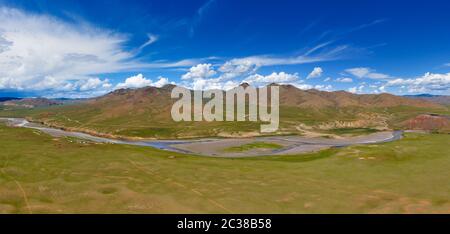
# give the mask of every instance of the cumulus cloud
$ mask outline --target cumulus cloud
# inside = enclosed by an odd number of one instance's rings
[[[161,87],[169,83],[169,82],[168,78],[162,77],[160,76],[156,82],[154,82],[150,79],[145,78],[142,74],[139,74],[128,78],[122,83],[117,84],[115,88],[116,89],[126,88],[130,88],[134,89],[135,88],[139,88],[148,86]]]
[[[93,77],[76,81],[68,81],[55,78],[55,77],[48,76],[35,83],[27,85],[27,91],[31,90],[35,92],[46,91],[42,96],[52,98],[64,97],[73,98],[83,98],[101,95],[106,93],[112,90],[112,85],[108,79],[102,79],[95,77]],[[19,90],[24,90],[22,86],[18,86],[13,80],[7,79],[0,79],[0,89],[12,89],[11,87],[16,87],[13,89]]]
[[[182,80],[186,80],[205,79],[209,78],[217,73],[215,72],[212,68],[212,64],[198,64],[198,65],[191,67],[187,73],[182,76]]]
[[[274,72],[268,75],[252,74],[243,79],[230,79],[248,73],[256,67],[249,63],[236,63],[229,61],[220,67],[218,71],[222,73],[219,76],[213,68],[211,64],[199,64],[190,68],[188,72],[181,76],[182,81],[179,85],[196,90],[219,89],[227,90],[235,87],[244,82],[257,86],[266,85],[269,83],[277,83],[284,84],[298,81],[299,77],[297,73],[291,74],[284,72]]]
[[[280,84],[293,82],[299,79],[299,77],[297,73],[291,74],[283,72],[279,72],[279,73],[274,72],[271,74],[266,76],[258,74],[255,74],[250,76],[243,80],[243,82],[246,82],[250,84],[259,84],[276,83],[280,83]]]
[[[248,74],[254,72],[258,69],[260,65],[254,62],[253,60],[243,58],[245,59],[235,59],[225,62],[218,70],[224,74],[221,75],[221,79],[229,79]]]
[[[362,78],[379,79],[386,79],[391,78],[391,76],[384,74],[375,72],[375,71],[369,68],[365,67],[357,67],[359,68],[354,68],[346,69],[345,71],[350,74],[358,78]]]
[[[111,88],[112,85],[110,84],[108,79],[102,80],[98,78],[90,78],[86,80],[82,80],[78,82],[80,86],[80,91],[84,91],[93,90],[101,88],[106,90],[110,88]]]
[[[214,69],[212,65],[208,63],[198,64],[190,68],[188,72],[184,74],[181,78],[182,82],[179,84],[185,87],[196,90],[203,90],[218,89],[227,90],[235,87],[239,85],[239,81],[229,79],[236,77],[236,75],[231,75],[235,73],[245,74],[246,68],[238,64],[234,64],[233,62],[228,62],[223,65],[218,69],[222,74],[219,76],[214,76],[218,74]],[[226,75],[227,77],[223,76]]]
[[[330,91],[334,88],[333,87],[332,85],[316,85],[315,84],[314,89],[325,91]]]
[[[122,83],[117,84],[116,87],[117,89],[124,88],[139,88],[147,86],[150,86],[152,82],[151,80],[145,78],[142,74],[137,74],[139,75],[133,76],[128,78]]]
[[[307,79],[316,78],[321,76],[323,72],[323,71],[321,67],[315,67],[311,73],[307,76]]]
[[[168,78],[167,78],[160,76],[159,76],[157,81],[153,83],[152,82],[152,86],[159,87],[161,87],[165,85],[170,83]]]
[[[298,83],[292,83],[292,85],[293,85],[299,89],[305,90],[314,89],[325,91],[330,91],[334,88],[333,87],[332,85],[315,85],[305,84],[301,82],[296,82]]]
[[[238,66],[240,65],[230,63],[226,63],[219,68],[219,72],[224,72],[219,76],[214,77],[217,73],[209,63],[199,64],[191,67],[188,72],[184,74],[181,78],[183,81],[180,85],[184,86],[184,87],[196,90],[208,90],[215,89],[228,90],[235,87],[239,85],[239,82],[235,80],[229,80],[235,77],[232,73],[244,74],[245,68]],[[225,79],[224,75],[227,73],[229,74]]]
[[[306,90],[315,88],[312,86],[314,85],[300,83],[295,83],[291,84],[293,85],[299,89]]]
[[[216,79],[196,79],[191,83],[185,86],[189,88],[196,90],[212,90],[216,89],[223,90],[228,90],[236,87],[240,84],[239,83],[235,81],[223,81]]]
[[[399,87],[405,89],[409,92],[413,93],[424,92],[431,92],[435,91],[442,92],[448,94],[450,91],[450,73],[443,74],[427,73],[422,76],[417,78],[408,79],[404,79],[400,78],[388,81],[385,86],[392,87]]]

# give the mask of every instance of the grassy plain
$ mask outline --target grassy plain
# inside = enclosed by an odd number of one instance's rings
[[[145,147],[91,143],[71,138],[54,138],[32,129],[12,128],[0,125],[0,213],[450,213],[450,146],[450,134],[418,134],[408,133],[405,138],[399,141],[375,145],[365,145],[334,149],[301,155],[234,159],[202,157],[178,154]]]

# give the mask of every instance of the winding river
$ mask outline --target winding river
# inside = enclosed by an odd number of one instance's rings
[[[174,152],[216,157],[245,157],[254,156],[295,154],[309,152],[332,147],[343,147],[358,144],[370,144],[388,142],[398,140],[402,138],[402,131],[391,131],[381,132],[360,136],[334,139],[317,137],[318,138],[311,138],[299,136],[274,136],[251,138],[228,138],[224,139],[214,138],[210,138],[190,140],[131,140],[113,139],[95,136],[86,133],[66,131],[65,130],[48,127],[40,124],[30,122],[22,118],[0,118],[0,121],[7,122],[9,126],[29,128],[38,130],[55,137],[73,137],[90,141],[102,143],[121,144],[151,147]],[[279,144],[283,147],[279,149],[257,149],[244,152],[228,152],[223,149],[230,147],[239,146],[243,144],[251,143],[254,142],[267,142]]]

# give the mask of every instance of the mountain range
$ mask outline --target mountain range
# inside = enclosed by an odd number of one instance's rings
[[[171,91],[174,85],[167,85],[161,88],[147,87],[136,89],[119,89],[99,97],[62,105],[55,105],[51,102],[44,108],[29,112],[25,115],[32,120],[41,122],[53,126],[70,130],[82,131],[112,137],[147,138],[183,138],[212,136],[227,137],[235,137],[256,136],[260,135],[259,130],[260,122],[208,122],[204,121],[196,122],[176,122],[172,120],[170,113],[172,105],[176,100],[170,97]],[[336,129],[372,129],[379,130],[408,128],[408,121],[420,115],[446,116],[450,113],[448,106],[427,100],[416,98],[397,96],[390,94],[355,94],[343,91],[330,92],[315,90],[302,90],[290,85],[280,85],[280,127],[277,134],[328,134]],[[445,124],[443,129],[425,129],[430,130],[447,131]],[[427,126],[442,126],[427,123]]]
[[[438,103],[444,105],[450,105],[450,96],[444,95],[438,95],[424,94],[420,94],[418,95],[405,95],[404,97],[415,99],[425,100],[428,101]]]

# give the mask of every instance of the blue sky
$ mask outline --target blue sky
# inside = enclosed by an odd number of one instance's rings
[[[87,97],[101,95],[117,88],[136,88],[148,85],[159,86],[170,83],[197,89],[221,88],[226,89],[243,82],[258,86],[273,82],[293,84],[302,89],[343,90],[359,93],[374,93],[387,92],[404,95],[417,93],[450,94],[450,4],[445,1],[277,1],[198,0],[184,1],[90,1],[60,0],[56,1],[0,0],[0,96]]]

